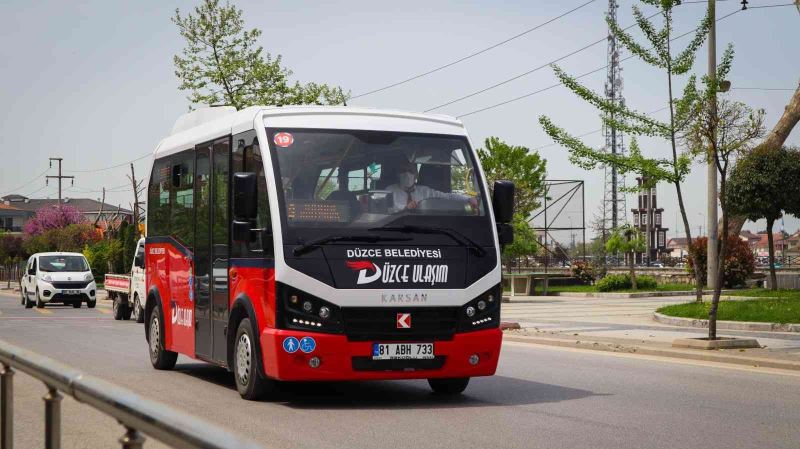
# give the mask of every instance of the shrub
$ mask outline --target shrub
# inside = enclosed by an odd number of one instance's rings
[[[755,272],[755,258],[747,243],[741,240],[737,235],[728,236],[727,243],[727,252],[724,267],[724,287],[730,288],[744,285],[746,280]],[[696,260],[701,276],[701,282],[705,285],[707,281],[707,238],[701,237],[692,240],[692,244],[689,249],[692,256],[688,261],[688,270],[694,277],[695,262]]]
[[[590,264],[585,261],[581,260],[577,260],[572,262],[571,270],[572,276],[580,283],[584,285],[591,284],[595,279],[595,273],[593,268]]]
[[[597,290],[601,292],[608,292],[629,289],[632,287],[631,279],[628,274],[610,274],[600,279],[596,284]]]
[[[92,245],[86,245],[83,251],[83,253],[97,277],[102,279],[106,273],[116,271],[115,266],[122,256],[123,249],[120,241],[115,239],[110,240],[102,240]]]
[[[655,290],[657,287],[657,283],[655,277],[647,275],[636,276],[637,284],[637,290]]]
[[[41,252],[57,251],[72,252],[81,252],[86,245],[100,240],[101,236],[91,224],[72,224],[62,228],[50,229],[46,230],[39,235],[29,236],[24,240],[23,245],[24,250],[29,254]]]

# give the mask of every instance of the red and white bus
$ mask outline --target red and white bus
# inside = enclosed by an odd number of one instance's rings
[[[156,369],[172,369],[179,353],[232,370],[240,394],[248,400],[260,396],[278,381],[398,379],[427,379],[435,392],[461,393],[472,376],[494,375],[500,351],[501,245],[510,242],[514,184],[496,181],[491,202],[478,160],[462,123],[450,117],[347,107],[252,107],[239,111],[228,108],[201,109],[181,117],[155,150],[147,201],[145,330],[152,364]]]

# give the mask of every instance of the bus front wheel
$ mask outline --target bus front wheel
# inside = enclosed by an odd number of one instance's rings
[[[260,363],[259,353],[256,346],[259,342],[255,337],[255,332],[249,318],[244,318],[240,323],[237,330],[234,348],[234,362],[232,367],[238,392],[240,393],[241,397],[247,400],[255,400],[261,398],[267,391],[271,385],[272,381],[263,377],[259,374],[258,363]]]
[[[169,370],[173,368],[177,360],[178,354],[175,352],[169,351],[164,348],[163,331],[163,320],[160,306],[156,306],[151,312],[148,336],[149,352],[151,362],[154,368],[161,370]]]
[[[433,391],[437,394],[446,395],[457,395],[463,392],[468,385],[470,379],[468,376],[463,378],[436,378],[428,379],[428,382]]]

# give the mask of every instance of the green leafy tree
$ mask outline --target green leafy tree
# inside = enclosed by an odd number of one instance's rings
[[[512,224],[514,232],[514,241],[503,249],[503,256],[505,264],[508,266],[512,260],[534,255],[538,253],[538,248],[537,237],[535,232],[527,221],[520,214],[515,214]]]
[[[721,236],[728,236],[729,220],[727,197],[728,171],[733,162],[739,155],[750,152],[756,140],[764,135],[764,110],[755,111],[743,103],[731,101],[726,99],[717,100],[723,82],[729,73],[733,58],[733,48],[729,44],[713,78],[706,76],[702,79],[704,87],[700,92],[693,85],[693,77],[685,91],[693,93],[686,96],[690,101],[685,104],[688,119],[688,125],[683,132],[682,138],[685,142],[690,154],[701,157],[703,161],[715,168],[719,176],[719,193],[722,227]],[[720,238],[716,281],[711,305],[709,309],[709,339],[716,339],[716,319],[722,287],[725,283],[725,263],[729,245],[727,238]]]
[[[201,4],[194,8],[194,12],[183,16],[177,8],[173,20],[187,44],[180,54],[174,56],[175,73],[180,82],[179,90],[189,91],[188,100],[193,104],[225,104],[241,109],[255,104],[274,105],[305,104],[343,104],[348,96],[341,88],[312,82],[304,85],[298,82],[290,83],[292,71],[281,65],[281,55],[274,57],[256,43],[261,34],[259,29],[246,30],[242,10],[227,2],[222,6],[219,0],[202,0]]]
[[[759,147],[738,160],[731,172],[725,194],[728,213],[732,215],[741,215],[752,221],[766,219],[769,244],[769,254],[771,285],[772,289],[777,289],[774,257],[773,225],[783,214],[785,210],[797,210],[795,205],[800,195],[796,182],[790,181],[797,179],[800,156],[800,151],[789,149],[785,147],[777,148]]]
[[[494,182],[498,180],[508,180],[515,183],[515,200],[514,209],[516,213],[527,219],[534,210],[540,206],[545,190],[546,162],[536,151],[532,151],[525,147],[510,145],[496,137],[490,137],[485,140],[484,148],[478,149],[477,152],[489,186],[492,187]]]
[[[637,25],[647,40],[647,44],[641,44],[614,22],[607,18],[608,27],[621,45],[641,60],[663,72],[667,82],[667,99],[670,116],[669,122],[662,122],[637,111],[618,101],[612,101],[580,84],[575,77],[569,75],[558,67],[554,66],[555,72],[560,81],[577,95],[599,109],[604,125],[632,137],[629,155],[613,155],[602,150],[594,149],[555,124],[550,118],[541,115],[539,122],[551,138],[569,149],[571,162],[588,170],[603,166],[615,166],[620,173],[635,173],[655,183],[665,181],[674,185],[687,239],[691,243],[691,231],[682,193],[681,184],[690,171],[692,156],[678,153],[677,142],[682,129],[688,124],[691,104],[696,97],[693,80],[681,98],[675,98],[673,90],[673,78],[688,73],[692,66],[696,52],[705,40],[711,22],[708,15],[699,23],[689,44],[676,54],[671,47],[673,26],[673,10],[681,0],[641,0],[644,4],[658,8],[662,21],[660,29],[650,21],[636,5],[632,9]],[[667,159],[651,158],[643,156],[635,136],[658,137],[670,142],[672,156]],[[698,300],[702,295],[702,286],[698,282],[696,293]]]
[[[488,137],[484,143],[485,148],[478,149],[477,152],[490,189],[496,180],[508,180],[514,182],[515,186],[514,216],[512,224],[514,229],[514,242],[506,246],[502,254],[507,264],[513,259],[535,255],[538,251],[538,243],[536,233],[530,226],[528,219],[534,210],[539,207],[545,192],[546,162],[536,151],[532,151],[525,147],[509,145],[497,137]]]
[[[644,252],[646,248],[646,242],[641,232],[636,228],[630,225],[624,225],[614,230],[604,246],[609,253],[622,254],[629,254],[629,268],[632,288],[637,290],[637,281],[635,271],[635,254]]]

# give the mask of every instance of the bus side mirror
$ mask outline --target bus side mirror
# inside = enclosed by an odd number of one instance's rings
[[[513,217],[515,185],[510,181],[500,180],[495,182],[493,188],[492,205],[496,222],[500,224],[506,224],[511,223]]]
[[[233,177],[233,211],[234,219],[238,221],[244,221],[255,220],[257,213],[257,186],[255,173],[249,172],[236,172]]]

